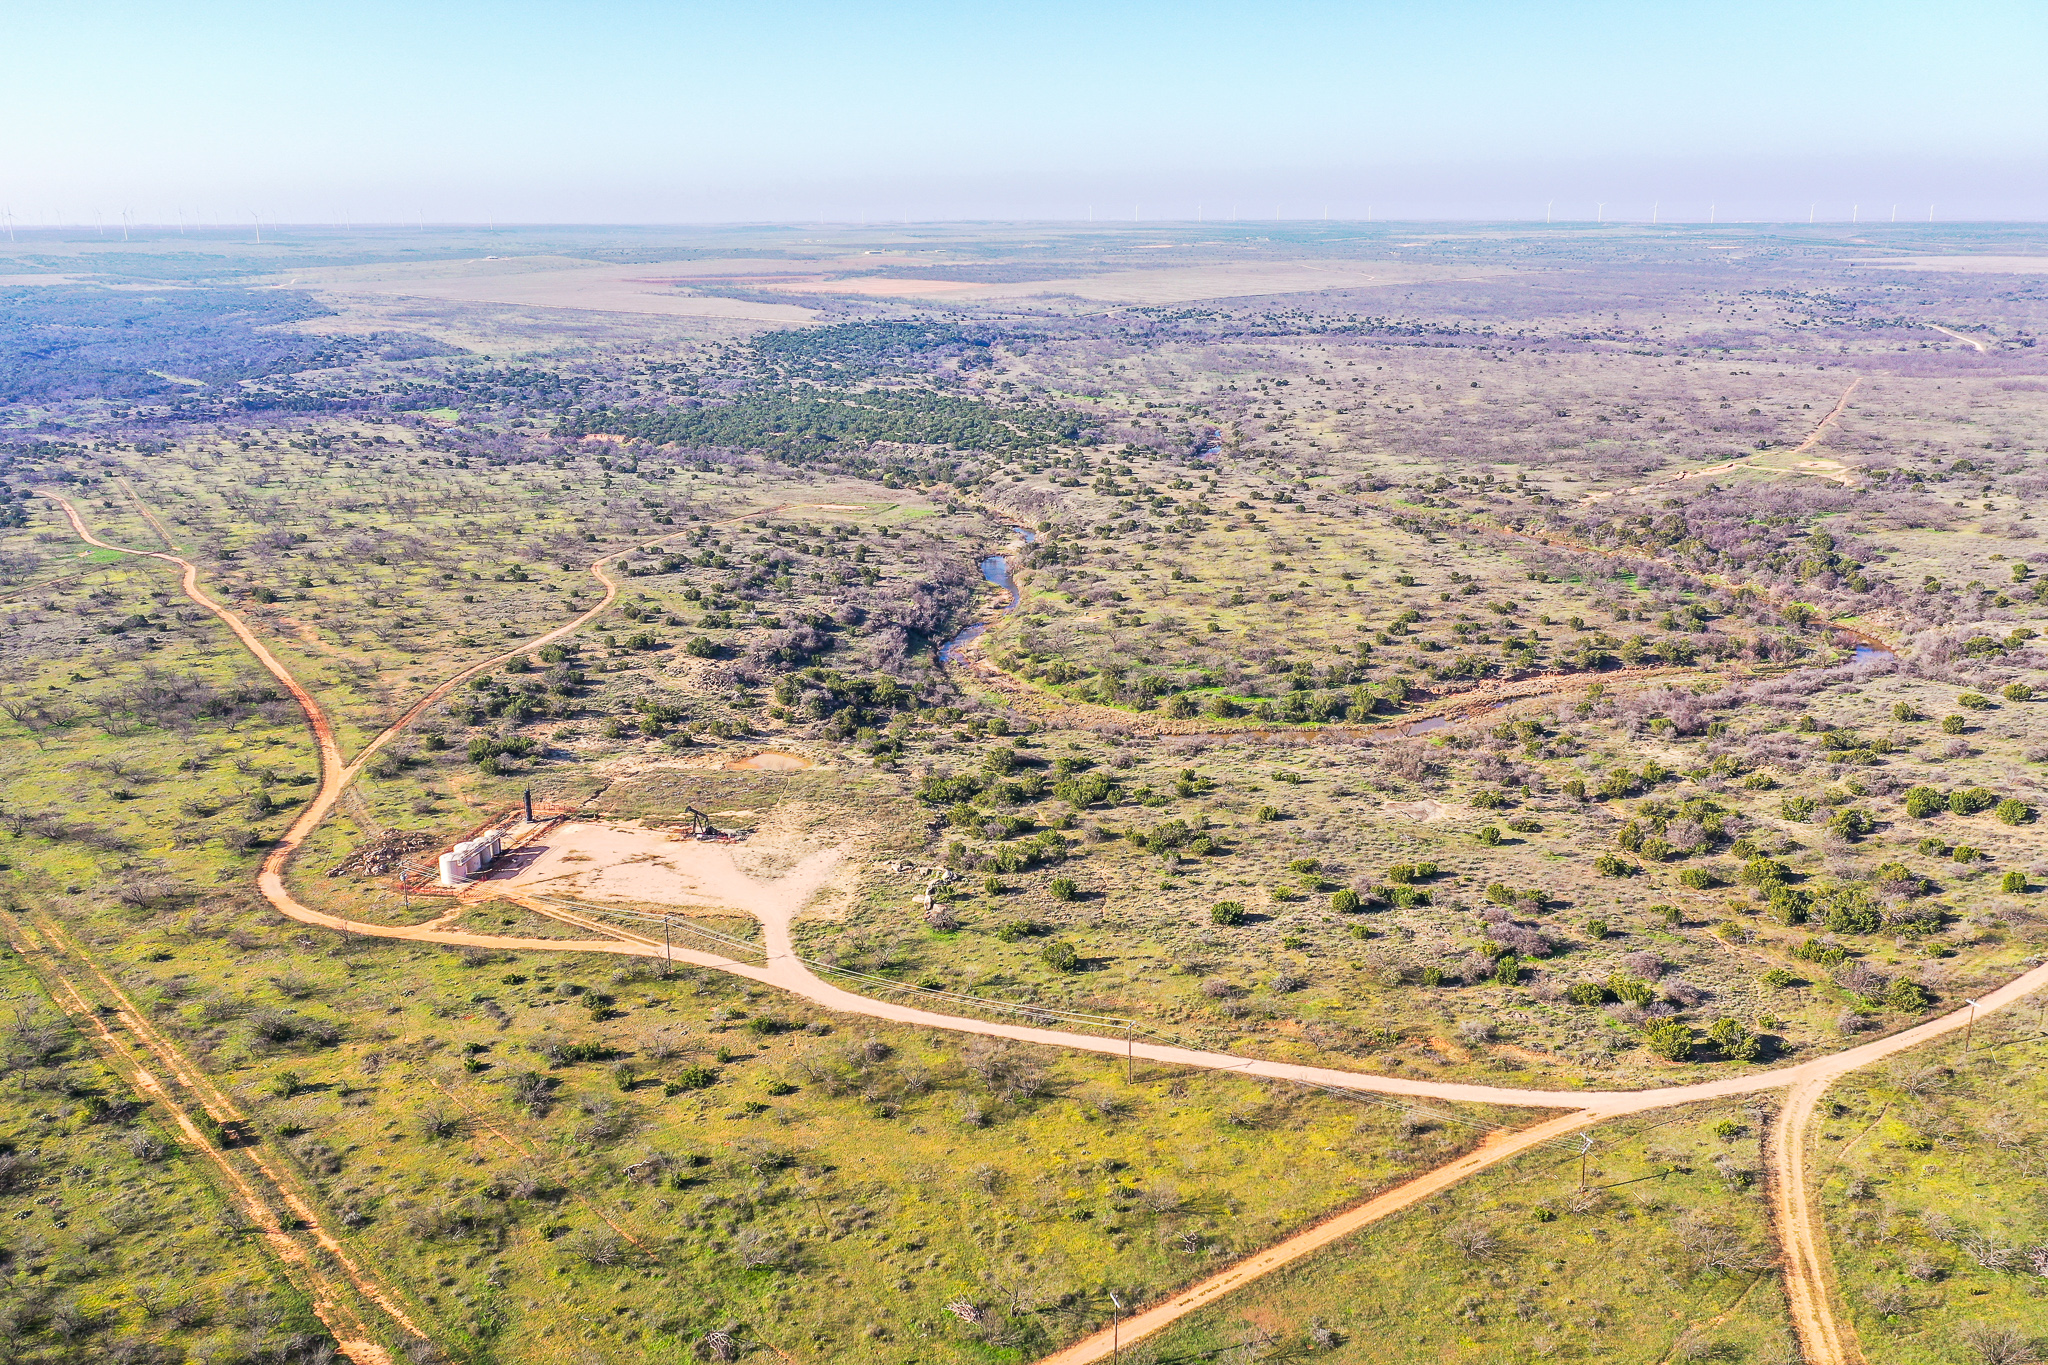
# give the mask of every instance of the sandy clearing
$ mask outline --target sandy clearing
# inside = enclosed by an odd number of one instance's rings
[[[333,267],[294,272],[292,282],[354,297],[407,298],[795,325],[810,321],[817,315],[800,305],[745,301],[689,292],[692,282],[806,292],[828,275],[900,262],[889,256],[827,256],[776,263],[740,258],[606,265],[570,256],[538,255],[517,257]]]
[[[794,305],[766,304],[686,293],[667,286],[623,280],[603,268],[504,277],[481,277],[456,281],[378,285],[358,291],[378,295],[599,312],[630,313],[800,325],[816,318],[814,311]]]
[[[1507,272],[1473,267],[1438,266],[1396,261],[1347,263],[1299,262],[1246,263],[1136,270],[1015,283],[979,283],[873,278],[840,280],[821,285],[790,286],[809,292],[849,293],[881,297],[943,294],[960,300],[991,301],[1052,297],[1068,297],[1107,303],[1157,304],[1202,299],[1386,286],[1427,281],[1482,278]]]
[[[617,279],[665,286],[692,278],[729,279],[740,275],[767,275],[763,261],[734,258],[631,264],[597,262],[576,256],[537,254],[528,256],[411,262],[388,262],[315,268],[291,273],[300,285],[352,288],[399,284],[419,284],[474,279],[490,280],[583,271],[602,272]],[[854,258],[833,257],[791,262],[789,273],[862,268]]]
[[[724,766],[729,770],[741,770],[783,772],[793,772],[807,770],[817,766],[812,760],[793,753],[770,751],[728,761]]]
[[[819,279],[801,286],[804,292],[820,294],[846,294],[880,297],[914,298],[935,295],[951,295],[997,287],[969,281],[885,278]]]
[[[1885,258],[1854,258],[1846,260],[1844,264],[1905,271],[1941,271],[1965,273],[2048,273],[2048,256],[1988,255],[1984,256],[1916,256]]]
[[[759,918],[772,914],[777,903],[798,894],[806,901],[835,873],[844,855],[838,848],[800,852],[784,877],[756,878],[741,866],[745,846],[700,842],[686,834],[632,822],[567,822],[548,832],[542,840],[519,851],[534,855],[529,859],[510,860],[473,883],[469,896],[488,896],[514,891],[573,896],[582,900],[634,902],[697,908],[728,908]]]
[[[749,900],[751,887],[729,861],[690,856],[711,847],[667,830],[622,823],[567,822],[548,832],[541,840],[519,851],[528,857],[504,860],[473,883],[469,895],[488,895],[522,890],[594,900],[629,901],[702,908]]]
[[[1381,809],[1417,823],[1434,823],[1454,818],[1470,808],[1451,805],[1435,799],[1422,799],[1413,802],[1403,803],[1388,803]]]
[[[527,257],[492,261],[436,262],[410,266],[341,267],[299,273],[296,282],[346,295],[421,298],[447,301],[795,324],[810,321],[816,314],[795,304],[758,303],[690,293],[676,287],[692,278],[731,277],[737,267],[760,271],[760,262],[707,261],[649,265],[600,265],[565,257]],[[800,268],[819,268],[803,262]]]

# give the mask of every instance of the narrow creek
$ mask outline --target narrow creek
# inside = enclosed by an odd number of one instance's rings
[[[1006,558],[997,554],[981,559],[979,568],[985,581],[1005,589],[1009,595],[1009,602],[998,609],[1005,614],[1016,609],[1021,599],[1021,592],[1012,577]],[[993,622],[976,622],[965,627],[940,647],[939,658],[942,663],[954,663],[962,650],[983,634]],[[1026,544],[1035,543],[1036,533],[1023,527],[1011,527],[1012,532],[1022,538]]]

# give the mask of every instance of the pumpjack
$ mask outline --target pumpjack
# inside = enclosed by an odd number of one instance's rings
[[[691,818],[692,825],[691,830],[692,836],[699,841],[720,842],[738,842],[742,836],[738,833],[720,830],[711,823],[707,815],[693,807],[685,806],[686,811]]]

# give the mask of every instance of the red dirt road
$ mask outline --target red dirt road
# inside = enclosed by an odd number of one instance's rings
[[[1966,1027],[1968,1010],[1953,1011],[1883,1039],[1793,1066],[1686,1085],[1638,1091],[1549,1091],[1423,1080],[1221,1054],[1167,1044],[954,1016],[857,994],[821,980],[795,952],[790,925],[844,854],[829,848],[737,899],[763,926],[767,963],[757,966],[691,950],[673,949],[672,958],[760,981],[838,1011],[922,1027],[1344,1089],[1452,1101],[1572,1110],[1501,1140],[1302,1233],[1135,1317],[1120,1335],[1127,1341],[1156,1330],[1225,1294],[1459,1180],[1563,1132],[1606,1118],[1792,1086],[1788,1115],[1843,1075]],[[317,704],[235,614],[198,591],[195,566],[176,555],[114,546],[91,535],[69,503],[51,493],[79,535],[93,545],[179,564],[186,596],[221,618],[304,707],[322,758],[322,788],[263,864],[258,887],[280,914],[304,923],[381,937],[505,949],[661,955],[661,944],[621,929],[609,940],[537,940],[355,922],[314,910],[295,900],[282,876],[291,856],[326,816],[367,758],[438,698],[475,671],[575,630],[608,605],[617,588],[599,561],[591,570],[608,589],[603,603],[569,623],[440,684],[345,766]],[[1787,1139],[1772,1143],[1777,1224],[1786,1243],[1788,1291],[1795,1296],[1794,1321],[1809,1360],[1830,1365],[1858,1365],[1827,1302],[1824,1243],[1809,1206],[1799,1142]],[[2048,985],[2047,963],[1980,997],[1976,1009],[1988,1015]],[[1061,1365],[1081,1365],[1111,1353],[1108,1343],[1090,1337],[1052,1357]],[[1803,1131],[1803,1121],[1786,1120],[1788,1136]],[[716,846],[697,845],[694,850],[730,857]]]

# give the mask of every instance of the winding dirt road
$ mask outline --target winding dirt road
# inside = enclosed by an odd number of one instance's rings
[[[837,847],[814,854],[775,882],[757,882],[736,872],[732,900],[762,923],[766,962],[756,965],[693,950],[671,949],[672,958],[767,984],[836,1011],[927,1028],[1362,1092],[1450,1101],[1568,1110],[1560,1117],[1484,1145],[1473,1153],[1307,1230],[1146,1311],[1119,1331],[1124,1342],[1148,1334],[1252,1280],[1543,1141],[1606,1118],[1789,1087],[1792,1098],[1772,1146],[1776,1178],[1774,1214],[1787,1248],[1785,1272],[1803,1352],[1813,1365],[1857,1365],[1829,1306],[1824,1239],[1810,1208],[1800,1140],[1814,1101],[1836,1078],[1967,1026],[1967,1010],[1945,1014],[1880,1040],[1792,1066],[1687,1085],[1637,1091],[1551,1091],[1425,1080],[1235,1056],[1169,1044],[955,1016],[853,993],[821,979],[795,951],[791,923],[846,855]],[[618,588],[604,569],[617,554],[598,560],[591,571],[607,589],[603,601],[567,624],[461,672],[435,688],[345,764],[318,704],[236,614],[199,591],[195,566],[175,554],[115,546],[92,535],[68,500],[46,492],[64,510],[76,532],[91,545],[179,565],[185,595],[221,619],[295,698],[305,711],[321,756],[321,788],[261,867],[258,888],[280,913],[301,923],[372,936],[442,944],[537,951],[605,952],[656,957],[665,949],[649,937],[606,927],[612,938],[574,941],[509,938],[438,929],[360,923],[312,909],[295,899],[283,877],[292,856],[331,810],[368,758],[459,682],[483,668],[571,633],[608,607]],[[2048,963],[1979,998],[1978,1012],[1995,1013],[2048,984]],[[1057,1365],[1082,1365],[1111,1355],[1112,1343],[1098,1334],[1058,1353]],[[700,852],[730,859],[728,850],[695,844]]]

